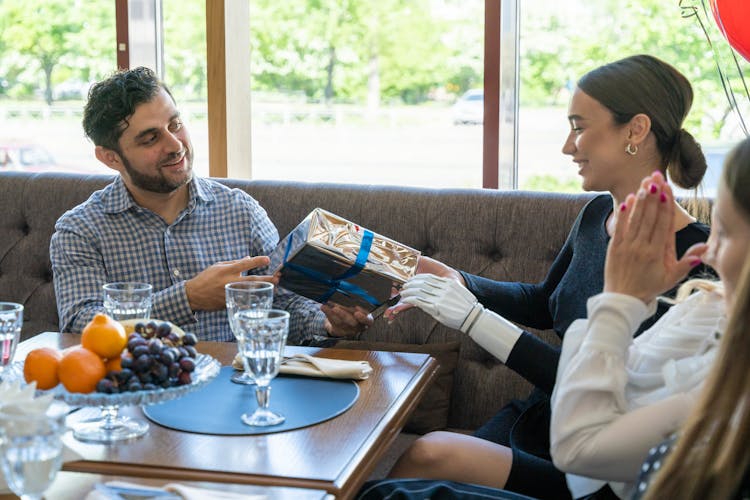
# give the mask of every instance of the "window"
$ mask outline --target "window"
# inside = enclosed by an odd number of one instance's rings
[[[695,17],[684,18],[678,2],[666,2],[662,0],[616,0],[551,2],[542,0],[525,0],[520,6],[520,102],[518,122],[518,165],[519,187],[523,189],[576,192],[581,190],[575,167],[561,151],[569,126],[566,120],[568,100],[578,78],[595,67],[633,54],[650,53],[672,64],[690,79],[696,96],[685,126],[702,144],[711,170],[705,178],[705,195],[712,195],[723,158],[731,142],[742,137],[735,115],[731,113],[716,68],[716,61]],[[712,18],[706,19],[700,10],[701,16],[719,52],[720,65],[727,71],[733,67],[726,42],[717,31]]]
[[[94,158],[92,145],[84,136],[81,124],[81,114],[84,100],[90,84],[114,70],[115,25],[114,4],[109,0],[1,0],[0,5],[0,158],[6,160],[2,168],[39,171],[50,170],[94,173],[111,172]]]
[[[440,187],[482,187],[482,162],[483,0],[384,0],[376,2],[342,1],[315,2],[262,0],[250,0],[252,63],[252,152],[253,178],[408,185]]]

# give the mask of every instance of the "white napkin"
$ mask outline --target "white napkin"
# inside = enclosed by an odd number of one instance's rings
[[[280,369],[281,373],[325,378],[362,380],[367,379],[372,372],[372,368],[367,361],[357,361],[343,360],[315,357],[305,354],[296,354],[283,359]],[[234,359],[232,365],[236,370],[243,370],[243,361],[241,355],[237,354]]]
[[[135,491],[142,491],[145,496],[148,492],[158,493],[169,492],[174,493],[184,500],[263,500],[267,499],[267,495],[254,495],[242,494],[234,492],[197,487],[174,483],[169,483],[162,488],[158,488],[124,481],[111,481],[104,483],[104,486],[114,488],[116,493],[116,488],[124,488],[131,489]],[[108,493],[106,488],[96,487],[85,497],[85,500],[112,500],[113,495]]]
[[[185,500],[205,500],[209,499],[214,500],[264,500],[268,497],[265,495],[255,495],[241,494],[235,492],[201,488],[174,483],[166,484],[164,489],[167,491],[175,492]]]

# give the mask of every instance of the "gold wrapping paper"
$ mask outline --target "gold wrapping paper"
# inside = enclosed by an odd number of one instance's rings
[[[403,283],[415,274],[420,252],[369,230],[322,209],[316,208],[294,229],[282,240],[271,255],[271,269],[275,272],[280,270],[281,276],[279,286],[319,302],[332,302],[347,306],[358,306],[370,311],[380,308],[394,295]],[[361,251],[363,242],[367,242],[371,236],[370,252]],[[364,266],[358,272],[355,265],[359,259]]]

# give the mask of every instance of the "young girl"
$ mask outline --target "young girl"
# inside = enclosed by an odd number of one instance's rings
[[[689,498],[738,499],[750,497],[750,453],[746,450],[750,435],[750,415],[748,377],[750,344],[750,221],[750,139],[746,139],[728,157],[719,191],[714,217],[716,246],[710,257],[723,280],[725,305],[730,313],[728,325],[721,340],[721,347],[696,407],[690,414],[671,453],[673,439],[652,449],[648,460],[641,468],[642,476],[637,483],[635,499]]]

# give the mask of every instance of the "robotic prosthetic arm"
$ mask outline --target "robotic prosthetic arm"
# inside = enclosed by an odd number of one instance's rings
[[[466,333],[481,346],[504,363],[521,335],[522,330],[492,311],[486,310],[478,301],[474,295],[456,280],[428,274],[419,274],[405,283],[401,291],[401,301],[416,306],[446,326]]]

